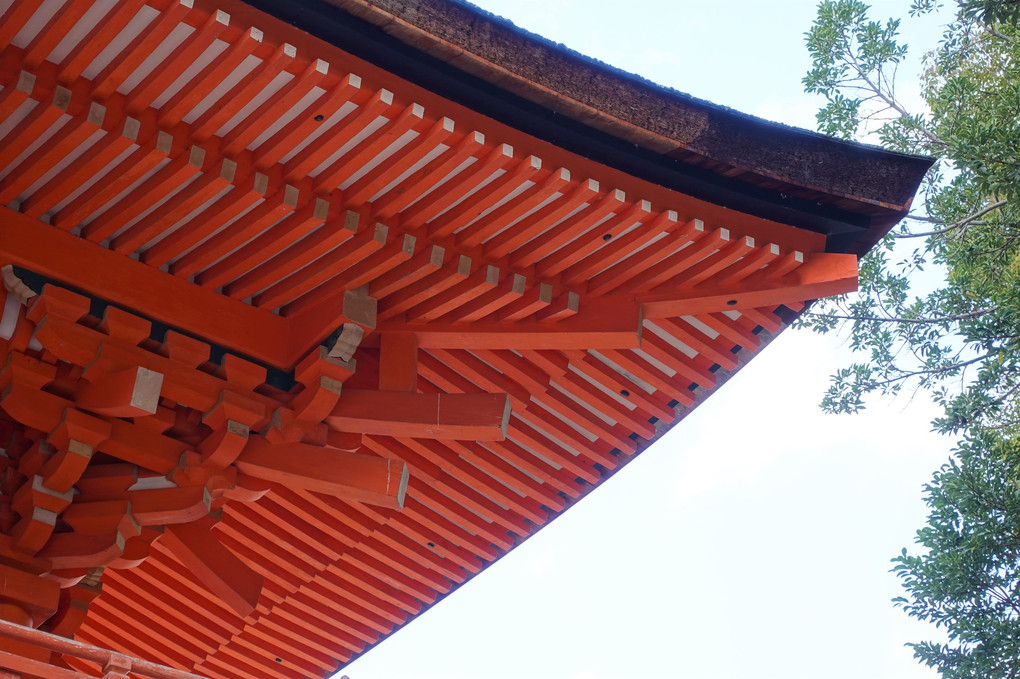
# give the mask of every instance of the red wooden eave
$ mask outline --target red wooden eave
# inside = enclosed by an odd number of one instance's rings
[[[385,70],[235,0],[0,1],[0,432],[0,575],[16,585],[0,585],[0,619],[75,639],[63,642],[0,626],[0,666],[31,676],[114,676],[178,676],[171,669],[217,679],[315,677],[330,674],[534,533],[679,420],[775,334],[806,301],[856,288],[856,255],[827,251],[823,235],[688,195],[573,153]]]

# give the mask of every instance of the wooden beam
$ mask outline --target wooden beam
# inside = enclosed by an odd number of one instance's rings
[[[417,388],[418,372],[418,349],[415,337],[411,334],[383,335],[380,340],[379,390],[387,391],[415,392]]]
[[[858,285],[857,257],[851,254],[815,253],[805,256],[805,262],[787,274],[772,279],[759,274],[736,283],[707,284],[680,289],[656,291],[636,296],[645,317],[651,319],[774,306],[786,303],[798,302],[855,291]]]
[[[97,414],[113,417],[134,417],[154,414],[158,405],[164,375],[143,367],[134,367],[97,377],[85,383],[76,397],[76,406]]]
[[[402,461],[326,448],[303,443],[286,443],[272,444],[263,437],[253,436],[235,463],[239,470],[252,477],[274,482],[295,490],[307,490],[365,503],[398,509],[402,507],[408,479],[407,467]]]
[[[278,366],[286,366],[288,331],[286,320],[168,274],[4,207],[0,211],[0,263],[10,263],[22,266],[36,273],[77,287],[104,300],[133,309],[173,326],[238,352]]]
[[[314,306],[286,317],[289,328],[289,342],[288,365],[296,362],[307,355],[310,350],[329,336],[343,325],[352,324],[370,332],[376,325],[376,300],[368,295],[365,289],[345,291],[328,297]]]
[[[399,392],[369,391],[346,389],[326,421],[333,429],[357,433],[419,438],[488,441],[502,441],[505,437],[510,410],[509,397],[505,394],[420,394]]]
[[[211,533],[197,525],[169,525],[160,540],[206,588],[243,619],[255,610],[264,584],[263,578],[229,550]]]
[[[58,583],[35,574],[11,566],[0,564],[0,602],[16,604],[31,615],[34,623],[39,624],[55,612],[58,606],[60,587]]]
[[[485,321],[470,323],[406,323],[395,321],[380,322],[374,335],[379,336],[386,333],[413,333],[421,349],[466,349],[470,350],[529,349],[577,350],[596,349],[626,349],[640,347],[642,314],[638,304],[632,299],[617,298],[594,303],[590,301],[575,314],[559,321]],[[367,337],[364,346],[372,346],[378,342],[374,337]]]

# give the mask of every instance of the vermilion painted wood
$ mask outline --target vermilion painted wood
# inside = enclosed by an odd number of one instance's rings
[[[263,170],[267,170],[293,151],[296,146],[303,143],[321,127],[327,119],[349,102],[353,106],[352,99],[360,95],[361,78],[354,74],[349,74],[342,79],[328,92],[324,93],[290,122],[277,131],[268,139],[258,145],[258,167]],[[343,124],[345,118],[338,124]]]
[[[237,169],[237,163],[228,159],[219,160],[206,158],[204,174],[188,186],[188,190],[179,192],[158,208],[111,240],[110,247],[115,251],[127,254],[137,251],[156,237],[161,235],[212,198],[232,185]]]
[[[0,18],[0,47],[6,47],[21,30],[34,14],[39,6],[30,0],[14,0]]]
[[[527,279],[523,276],[516,273],[504,278],[497,285],[483,291],[473,299],[451,310],[445,315],[440,317],[443,321],[452,322],[473,322],[497,313],[522,298],[527,289]]]
[[[191,11],[190,0],[177,0],[169,3],[168,7],[152,22],[121,52],[120,57],[112,62],[94,78],[95,88],[93,92],[95,97],[104,100],[112,95],[123,83],[144,61],[146,57],[166,39],[178,24]],[[70,76],[65,68],[65,77]]]
[[[295,187],[287,184],[249,212],[203,242],[201,248],[195,248],[171,264],[170,271],[176,276],[186,278],[195,274],[246,243],[283,218],[297,209],[300,191]]]
[[[263,585],[262,578],[220,544],[213,534],[194,526],[180,525],[168,528],[162,540],[196,577],[239,615],[243,617],[254,611]]]
[[[356,263],[382,248],[389,238],[389,231],[383,224],[377,224],[373,227],[366,228],[352,238],[350,244],[334,257],[321,257],[302,269],[281,280],[253,298],[253,303],[260,308],[274,309],[293,301],[311,290],[341,274]],[[338,239],[347,240],[347,233],[341,232],[339,236],[332,236],[327,228],[323,228],[323,237],[310,243],[313,252],[333,245],[335,250]]]
[[[579,209],[585,206],[598,195],[599,189],[598,181],[587,180],[574,188],[571,192],[553,201],[540,210],[528,215],[526,219],[514,224],[513,228],[509,228],[493,236],[484,242],[484,251],[487,256],[498,258],[504,257],[521,246],[529,243],[537,236]],[[545,199],[540,192],[532,200]],[[499,227],[498,223],[491,228],[494,234]],[[558,192],[561,187],[556,187]]]
[[[63,173],[58,174],[22,202],[19,211],[30,217],[38,218],[69,196],[83,184],[106,168],[137,141],[141,127],[139,121],[129,118],[123,121],[119,134],[114,133],[111,125],[111,133],[104,137],[71,163]],[[104,116],[104,122],[112,116]]]
[[[30,68],[37,67],[85,13],[90,7],[84,3],[71,3],[61,8],[61,11],[51,18],[30,43],[26,46],[23,60],[25,65]]]
[[[394,335],[386,334],[380,337],[380,354],[379,389],[385,391],[394,391],[415,392],[418,378],[418,348],[416,338],[412,335]]]
[[[637,348],[640,344],[640,321],[638,309],[633,307],[603,305],[601,310],[580,313],[557,326],[555,332],[549,332],[553,326],[538,322],[478,322],[469,324],[449,323],[393,323],[384,317],[391,316],[384,308],[380,310],[379,332],[412,332],[418,337],[419,345],[424,348],[469,349],[555,349],[560,350],[598,348]],[[464,332],[470,326],[471,333]]]
[[[100,128],[105,114],[105,107],[94,103],[80,112],[70,121],[65,124],[49,141],[46,146],[36,150],[17,166],[0,184],[0,204],[6,204],[18,196]]]
[[[640,201],[592,231],[591,235],[582,243],[573,243],[538,262],[536,269],[539,274],[547,276],[557,275],[565,285],[576,285],[602,272],[631,253],[645,247],[663,234],[667,234],[676,223],[676,215],[668,211],[656,218],[648,201]],[[649,224],[646,228],[634,228],[636,223]]]
[[[446,152],[440,155],[436,164],[432,167],[423,167],[402,182],[403,191],[393,192],[374,202],[374,216],[380,219],[388,219],[393,217],[412,203],[419,200],[433,190],[436,185],[466,161],[483,151],[485,138],[482,133],[475,131],[466,134]],[[512,148],[501,146],[498,150],[498,161],[500,167],[512,157]]]
[[[0,620],[0,635],[6,640],[16,640],[25,644],[49,651],[60,653],[67,657],[87,660],[109,668],[112,673],[120,670],[131,671],[134,675],[144,679],[202,679],[196,675],[161,666],[136,658],[130,658],[113,651],[92,647],[79,641],[66,638]],[[54,666],[40,663],[34,663],[14,654],[4,653],[3,658],[4,667],[25,672],[30,676],[42,676],[48,679],[66,677],[77,679],[90,676],[71,671],[66,671]]]
[[[59,210],[51,219],[52,224],[68,231],[78,226],[82,221],[115,198],[155,168],[174,151],[174,139],[172,135],[160,131],[146,138],[128,157],[114,167],[108,169],[109,181],[104,181],[94,190],[83,193]]]
[[[537,208],[567,186],[571,177],[568,169],[560,168],[519,194],[515,200],[509,201],[486,214],[484,220],[479,220],[466,226],[465,230],[456,236],[457,243],[466,249],[480,245],[498,233]],[[581,194],[588,192],[582,189]]]
[[[645,417],[649,415],[662,419],[667,420],[674,416],[674,412],[665,403],[657,401],[654,397],[650,396],[642,389],[638,388],[629,380],[589,354],[584,354],[576,358],[572,357],[572,364],[577,371],[584,374],[589,379],[614,389],[626,400],[636,405]]]
[[[53,279],[75,281],[103,299],[119,302],[132,309],[144,309],[154,316],[226,346],[235,347],[242,353],[275,363],[286,353],[287,333],[284,321],[211,292],[200,292],[201,288],[116,255],[101,247],[70,236],[53,227],[47,227],[3,207],[4,220],[0,230],[3,234],[0,252],[4,258]]]
[[[58,80],[65,85],[76,80],[92,61],[97,56],[105,49],[111,40],[117,36],[136,14],[139,8],[143,6],[145,0],[125,0],[121,11],[108,13],[78,42],[59,65]]]
[[[333,168],[328,168],[316,176],[316,188],[321,191],[331,191],[339,187],[351,174],[351,168],[360,168],[373,161],[408,131],[422,124],[424,110],[419,104],[412,104],[387,122],[371,136],[363,140],[334,163]],[[371,102],[365,106],[359,118],[346,124],[353,126],[359,126],[361,115],[368,119],[372,114]],[[381,110],[380,113],[390,115],[389,111]],[[376,121],[366,120],[370,124]]]
[[[262,38],[262,32],[255,28],[251,28],[244,32],[240,38],[234,41],[224,53],[215,59],[198,75],[160,108],[159,125],[166,127],[177,125],[195,106],[212,93],[214,89],[249,57],[260,45]],[[170,83],[168,78],[164,83]]]
[[[204,210],[193,219],[183,224],[141,253],[140,260],[154,267],[160,267],[188,252],[195,246],[266,199],[269,189],[269,176],[258,173],[248,173],[239,169],[234,174],[236,182],[233,189],[225,196]]]
[[[235,463],[241,471],[254,477],[280,482],[288,486],[327,493],[340,493],[352,498],[397,507],[401,506],[406,486],[406,472],[400,464],[393,464],[362,455],[330,450],[304,444],[271,444],[257,437],[251,439]]]
[[[37,137],[45,133],[70,107],[72,95],[71,91],[62,87],[57,87],[50,105],[37,107],[43,109],[27,116],[6,135],[3,140],[3,146],[0,150],[0,167],[10,167],[15,159],[27,150]]]
[[[402,392],[348,390],[326,420],[334,428],[341,431],[354,431],[367,434],[424,438],[484,440],[501,440],[505,435],[510,406],[505,394],[418,394]]]
[[[656,292],[638,296],[646,317],[655,318],[722,311],[732,309],[756,308],[781,304],[785,301],[804,301],[857,290],[857,261],[854,255],[818,253],[788,274],[773,279],[765,269],[762,274],[746,278],[736,284],[723,284],[718,287],[703,285],[690,291]]]
[[[405,233],[405,235],[395,237],[383,246],[357,263],[344,270],[343,275],[334,278],[320,285],[283,309],[283,315],[290,316],[319,304],[323,299],[341,294],[346,290],[367,286],[381,276],[394,272],[400,275],[404,268],[399,266],[413,256],[417,243],[415,237]]]
[[[262,290],[277,282],[279,271],[303,267],[329,252],[358,233],[360,226],[360,219],[357,213],[348,211],[340,215],[333,214],[331,208],[326,228],[317,229],[300,242],[300,247],[293,243],[268,259],[261,265],[240,276],[225,287],[225,292],[236,298],[244,298]],[[264,233],[262,237],[267,241],[277,237],[276,232],[272,230]],[[245,252],[245,248],[254,248],[261,241],[255,240],[237,252]],[[312,224],[310,220],[302,223],[306,226]],[[286,240],[292,240],[289,235]]]
[[[685,345],[707,359],[719,365],[726,370],[734,370],[738,363],[736,358],[732,351],[719,346],[715,343],[707,340],[703,334],[692,329],[687,323],[670,318],[656,319],[656,324]]]
[[[35,88],[36,76],[28,71],[21,71],[14,82],[8,82],[0,93],[0,119],[6,119],[14,113],[21,105],[27,101]]]
[[[206,150],[193,145],[190,149],[182,149],[178,156],[171,155],[171,162],[158,170],[133,192],[131,198],[118,201],[115,208],[92,220],[82,228],[81,233],[85,237],[96,242],[100,242],[112,237],[131,221],[138,218],[155,204],[160,203],[182,187],[187,181],[201,172],[206,164]],[[126,251],[127,246],[134,246],[134,239],[128,237],[114,245],[114,250],[118,244],[121,251]]]
[[[215,134],[227,123],[237,115],[269,84],[292,65],[296,52],[294,47],[286,43],[280,43],[275,48],[272,54],[263,61],[261,69],[257,69],[247,78],[243,79],[235,85],[216,105],[211,107],[194,121],[191,132],[198,142],[204,141]]]
[[[385,116],[393,105],[393,94],[384,88],[376,92],[362,105],[339,124],[326,131],[316,141],[305,148],[286,163],[285,176],[291,180],[296,180],[310,175],[337,150],[341,149],[350,142],[379,116]],[[327,170],[326,176],[316,176],[318,190],[330,191],[336,185],[326,185],[322,181],[331,177]]]
[[[329,217],[329,201],[318,198],[289,215],[254,239],[195,276],[196,282],[207,287],[218,288],[236,279],[273,255],[291,245],[321,225]],[[250,295],[242,291],[231,296],[243,298]]]
[[[229,14],[218,11],[206,17],[199,28],[190,35],[151,71],[146,78],[132,89],[129,95],[129,113],[135,114],[149,107],[152,103],[168,86],[176,81],[193,62],[199,58],[212,43],[224,30],[229,22]]]
[[[401,211],[401,223],[406,228],[419,228],[446,210],[438,223],[429,225],[429,235],[435,238],[443,238],[470,221],[477,215],[471,214],[471,207],[480,204],[494,204],[542,169],[538,158],[529,157],[521,161],[515,161],[512,147],[503,144],[491,149],[479,149],[484,155],[436,188],[432,188],[411,206]],[[452,165],[460,148],[455,148],[440,170],[433,172],[434,180],[442,180],[445,176],[441,172],[447,168],[452,171],[457,167]],[[470,192],[478,191],[477,199],[480,203],[473,201],[467,205],[454,206]],[[490,179],[492,175],[505,169],[504,174],[479,190],[480,183]],[[464,142],[472,140],[470,134]]]
[[[487,293],[494,290],[499,280],[499,268],[489,265],[483,265],[475,270],[441,293],[436,294],[407,310],[404,317],[407,322],[432,322],[476,300]]]
[[[513,267],[526,267],[564,246],[593,228],[611,215],[627,210],[625,203],[625,195],[622,191],[614,190],[575,215],[557,224],[555,228],[534,237],[514,250]]]
[[[425,159],[428,154],[438,149],[441,144],[445,144],[454,132],[454,121],[444,117],[434,123],[428,130],[423,132],[407,145],[378,165],[345,189],[345,197],[354,204],[366,203],[387,186],[396,180],[403,174]]]
[[[716,251],[663,282],[671,288],[682,287],[694,287],[736,262],[752,251],[754,247],[753,239],[746,237],[734,240],[722,246]],[[640,285],[641,289],[646,289],[654,287],[657,281],[651,281]]]
[[[848,264],[817,258],[822,239],[676,195],[527,137],[226,1],[234,26],[210,6],[160,0],[152,6],[161,15],[103,69],[87,68],[127,22],[111,11],[57,67],[44,61],[74,12],[52,19],[24,54],[12,47],[3,52],[0,122],[34,101],[35,111],[17,129],[50,135],[66,114],[71,119],[0,181],[0,198],[25,198],[0,228],[0,264],[15,263],[173,327],[165,342],[151,340],[147,321],[112,306],[103,319],[89,318],[88,300],[50,297],[19,320],[0,351],[22,351],[0,378],[2,418],[16,415],[54,437],[64,414],[110,419],[108,439],[95,442],[102,464],[81,467],[67,444],[47,464],[38,448],[23,457],[42,483],[79,488],[75,501],[25,492],[17,506],[22,517],[52,506],[76,532],[51,541],[45,514],[19,523],[18,536],[69,569],[105,558],[132,571],[107,570],[108,592],[90,608],[81,636],[224,678],[312,676],[344,662],[528,535],[652,438],[696,397],[690,383],[712,388],[716,364],[728,371],[741,363],[731,349],[758,347],[757,328],[780,329],[775,309],[851,283]],[[220,495],[235,457],[264,440],[308,456],[338,453],[413,467],[403,511],[281,488],[254,502],[270,485],[237,471],[231,496]],[[226,548],[266,580],[261,596],[245,619],[183,567],[143,524],[187,519],[223,509],[216,533]],[[162,400],[125,420],[112,415],[132,401],[108,379],[134,367],[164,373]],[[483,442],[414,437],[460,435],[475,403],[500,392],[514,414],[482,418],[505,439]],[[126,96],[116,91],[182,21],[195,31]],[[347,323],[367,333],[350,362],[327,362],[318,343]],[[214,367],[209,343],[293,372],[298,384],[288,392],[263,385],[267,371],[230,352]],[[215,35],[228,47],[157,108],[153,105],[198,56],[210,48]],[[348,428],[375,421],[374,433],[343,436],[319,420],[361,402],[368,411],[331,424]],[[417,421],[406,399],[467,404]],[[299,486],[320,482],[321,468],[305,466],[290,479]],[[146,630],[131,623],[149,609],[172,608]],[[184,487],[128,490],[167,475]],[[352,108],[340,122],[312,139],[334,109]],[[107,108],[102,124],[84,124],[82,110]],[[257,61],[261,63],[229,87],[223,80]],[[281,479],[277,452],[263,475]],[[345,303],[359,288],[359,312]],[[55,101],[58,81],[72,94]],[[87,140],[93,148],[68,163]]]
[[[299,101],[321,82],[330,66],[322,60],[315,60],[304,65],[302,72],[267,101],[259,107],[225,135],[224,153],[239,153],[257,139],[262,132],[264,120],[276,120],[285,112],[297,105]],[[210,135],[217,131],[209,128]]]

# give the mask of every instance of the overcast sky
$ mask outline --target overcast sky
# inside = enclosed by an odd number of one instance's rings
[[[947,457],[951,442],[928,433],[935,410],[924,397],[876,402],[864,416],[825,417],[817,407],[831,373],[850,359],[837,338],[787,332],[764,351],[705,404],[637,460],[518,549],[346,669],[351,679],[622,679],[668,677],[707,679],[894,679],[930,679],[938,675],[917,665],[903,643],[929,634],[889,603],[900,591],[888,560],[911,542],[925,515],[920,487]],[[659,83],[751,114],[811,129],[818,99],[802,94],[800,80],[809,65],[802,38],[814,16],[814,2],[707,1],[486,0],[479,4],[531,31]],[[907,29],[911,45],[932,44],[942,29],[932,21]],[[879,17],[904,13],[910,1],[880,3]]]

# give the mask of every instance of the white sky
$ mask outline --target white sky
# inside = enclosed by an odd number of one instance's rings
[[[924,397],[877,403],[863,416],[825,417],[817,407],[831,373],[850,359],[836,338],[786,332],[703,406],[628,467],[533,538],[345,670],[350,679],[620,679],[670,677],[725,679],[933,678],[937,673],[918,666],[902,643],[931,634],[889,603],[901,592],[888,560],[910,543],[926,515],[920,487],[947,457],[951,442],[928,433],[935,410]],[[818,99],[802,94],[800,80],[809,65],[802,37],[814,18],[814,1],[726,1],[485,0],[479,4],[525,28],[621,68],[704,99],[787,124],[813,128]],[[906,27],[911,45],[932,45],[942,28],[930,21],[916,28]],[[909,0],[882,2],[877,17],[905,14]]]

